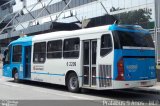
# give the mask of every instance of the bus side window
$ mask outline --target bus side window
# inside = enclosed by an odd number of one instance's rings
[[[46,59],[46,42],[38,42],[40,43],[35,43],[34,45],[33,58],[33,62],[36,63],[44,63]]]
[[[79,50],[80,46],[79,48],[80,44],[80,39],[78,38],[73,38],[69,39],[65,39],[64,42],[64,47],[63,45],[64,49],[63,56],[65,58],[78,58],[79,56]]]
[[[101,46],[100,55],[103,56],[107,55],[108,53],[112,51],[112,39],[110,34],[104,34],[103,36],[102,34],[101,41]]]
[[[15,62],[21,62],[22,60],[22,46],[20,45],[16,45],[18,46],[13,46],[13,56],[12,61]]]
[[[47,58],[61,58],[62,56],[62,40],[56,40],[54,41],[49,41],[47,44]]]

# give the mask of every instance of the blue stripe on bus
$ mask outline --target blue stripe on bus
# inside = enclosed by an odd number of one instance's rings
[[[114,24],[110,26],[108,30],[113,31],[119,31],[132,32],[136,32],[145,33],[149,33],[149,31],[144,29],[138,30],[135,29],[131,30],[133,29],[122,28],[117,25]],[[125,26],[125,25],[124,24],[124,26]],[[134,25],[133,26],[134,28]]]
[[[39,72],[32,72],[30,73],[37,74],[49,75],[58,76],[65,76],[65,74],[52,74]],[[111,79],[113,78],[108,78],[100,77],[96,77],[96,79]],[[84,76],[78,76],[82,78]]]
[[[48,73],[36,72],[30,72],[33,74],[42,74],[46,75],[59,76],[65,76],[65,74],[52,74]]]

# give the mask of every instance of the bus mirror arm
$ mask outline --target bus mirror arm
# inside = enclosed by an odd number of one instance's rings
[[[7,48],[4,52],[4,56],[6,56],[8,51],[8,50]]]
[[[115,20],[114,24],[117,25],[118,25],[119,21],[117,20]]]
[[[3,57],[2,61],[5,62],[5,58]]]

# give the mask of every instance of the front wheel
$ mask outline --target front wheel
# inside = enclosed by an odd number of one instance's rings
[[[18,83],[19,82],[19,78],[18,73],[16,70],[14,73],[14,82]]]
[[[77,75],[75,73],[71,73],[68,77],[67,81],[67,85],[68,89],[70,92],[75,92],[73,93],[79,92],[80,88],[79,90],[79,83]]]

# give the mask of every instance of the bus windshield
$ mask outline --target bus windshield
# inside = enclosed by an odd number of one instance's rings
[[[3,63],[4,65],[9,63],[9,50],[7,48],[4,52]]]
[[[154,45],[151,34],[147,33],[139,32],[131,32],[119,31],[115,31],[116,38],[118,39],[119,45],[120,47],[121,45],[121,48],[125,46],[136,47],[147,47],[154,48]]]

